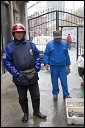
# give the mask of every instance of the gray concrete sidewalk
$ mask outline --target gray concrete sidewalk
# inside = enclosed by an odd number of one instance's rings
[[[18,102],[18,96],[16,88],[14,84],[13,82],[12,84],[12,76],[7,72],[5,75],[1,76],[1,127],[85,127],[82,125],[69,125],[67,124],[66,115],[65,102],[63,99],[62,88],[60,83],[59,81],[60,92],[58,97],[58,101],[55,102],[53,101],[52,90],[51,82],[50,73],[49,71],[46,71],[45,67],[42,65],[41,71],[39,73],[39,79],[40,97],[41,100],[40,105],[40,109],[42,113],[47,115],[47,119],[45,120],[33,117],[32,113],[33,113],[31,101],[30,95],[28,90],[28,97],[29,113],[30,113],[28,122],[23,124],[21,121],[23,114],[21,110],[20,106]],[[69,91],[71,96],[75,98],[84,98],[84,97],[80,89],[80,83],[82,82],[82,78],[80,77],[79,77],[76,64],[76,49],[73,49],[69,51],[69,52],[71,59],[71,72],[68,76],[68,85]]]

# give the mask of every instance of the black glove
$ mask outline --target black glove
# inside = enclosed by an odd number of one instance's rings
[[[70,66],[66,66],[67,76],[71,71],[70,70]]]

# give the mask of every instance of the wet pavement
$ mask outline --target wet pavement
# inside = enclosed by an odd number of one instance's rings
[[[63,98],[62,88],[59,80],[59,84],[60,92],[58,96],[58,100],[56,101],[53,100],[52,90],[51,81],[50,72],[45,69],[44,65],[43,64],[41,70],[39,73],[39,78],[40,98],[41,102],[40,103],[40,109],[41,113],[48,115],[46,119],[40,119],[36,117],[33,117],[33,113],[31,101],[30,95],[28,90],[28,96],[29,114],[29,118],[28,122],[24,123],[21,122],[23,115],[22,111],[18,102],[18,96],[16,88],[14,84],[13,82],[12,84],[12,77],[8,72],[4,75],[1,76],[1,127],[84,127],[84,125],[68,125],[67,123],[66,114],[65,101]],[[76,64],[76,49],[73,49],[69,51],[69,52],[71,59],[71,72],[68,76],[68,86],[70,94],[73,98],[84,98],[84,97],[80,89],[80,83],[82,82],[82,78],[80,77],[79,77]]]

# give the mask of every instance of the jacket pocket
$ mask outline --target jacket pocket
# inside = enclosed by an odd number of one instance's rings
[[[51,53],[52,51],[56,51],[55,50],[54,48],[50,48]]]

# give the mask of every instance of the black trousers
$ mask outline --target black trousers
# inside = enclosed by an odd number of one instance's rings
[[[29,114],[28,106],[28,102],[27,91],[29,90],[32,102],[33,112],[35,113],[39,112],[40,100],[40,95],[38,83],[37,81],[36,83],[28,85],[18,85],[16,84],[17,89],[19,97],[19,102],[21,106],[23,113],[28,113]]]

